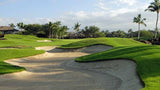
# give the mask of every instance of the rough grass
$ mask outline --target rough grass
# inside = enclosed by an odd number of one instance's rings
[[[12,65],[5,63],[4,60],[8,60],[9,59],[25,57],[34,55],[44,53],[44,51],[40,50],[35,50],[34,46],[35,47],[42,46],[48,46],[63,45],[68,44],[72,42],[81,41],[79,40],[72,39],[68,40],[64,40],[52,39],[50,39],[54,41],[52,42],[37,42],[37,40],[43,40],[48,38],[38,38],[34,36],[26,35],[5,35],[6,40],[0,40],[0,47],[11,48],[16,48],[14,49],[0,49],[0,74],[4,74],[9,73],[17,72],[25,70],[25,68]]]
[[[106,60],[123,59],[128,59],[136,61],[137,65],[137,70],[141,78],[144,82],[146,87],[141,90],[159,90],[160,88],[160,46],[152,45],[146,45],[142,43],[130,39],[116,38],[101,38],[99,39],[90,39],[78,42],[76,42],[66,45],[62,46],[62,48],[76,48],[83,47],[96,44],[101,44],[110,45],[114,47],[113,49],[106,51],[98,53],[77,58],[76,57],[76,61],[81,62],[88,62]]]

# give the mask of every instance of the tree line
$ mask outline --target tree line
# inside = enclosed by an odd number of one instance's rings
[[[30,35],[35,35],[39,37],[58,38],[56,39],[67,39],[84,38],[90,38],[107,37],[112,37],[129,38],[137,37],[139,36],[139,32],[141,33],[141,37],[146,38],[153,38],[154,36],[154,31],[152,30],[148,30],[134,31],[131,29],[130,29],[126,32],[124,32],[124,30],[111,31],[107,30],[103,30],[101,31],[99,27],[92,25],[94,26],[87,26],[82,29],[80,29],[81,24],[79,23],[75,23],[74,28],[73,26],[74,32],[68,32],[69,28],[67,26],[63,25],[62,25],[60,21],[56,21],[58,22],[49,22],[45,24],[25,24],[22,22],[18,23],[17,25],[19,28],[21,32],[19,32],[19,34]],[[12,27],[15,27],[15,25],[13,24],[8,24]],[[158,34],[158,37],[160,37],[160,34]]]
[[[62,25],[60,21],[56,21],[58,22],[49,22],[45,24],[25,24],[22,22],[17,23],[17,27],[19,28],[21,32],[19,32],[19,34],[30,35],[35,35],[39,37],[45,37],[52,38],[56,38],[60,39],[65,37],[67,33],[67,29],[68,31],[69,29],[67,26],[63,25]],[[12,23],[8,25],[11,25],[9,26],[15,28],[16,26]]]

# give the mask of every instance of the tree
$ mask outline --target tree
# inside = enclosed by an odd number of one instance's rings
[[[140,38],[140,30],[141,24],[145,26],[148,26],[143,22],[147,19],[146,18],[142,18],[140,13],[139,15],[138,13],[138,16],[136,17],[134,17],[133,21],[134,23],[138,23],[138,41]]]
[[[14,28],[17,27],[12,23],[8,25],[11,27]]]
[[[130,38],[134,36],[132,35],[133,31],[132,29],[129,29],[128,32]]]
[[[74,27],[74,30],[78,32],[79,32],[80,29],[79,29],[81,25],[82,24],[80,24],[77,22]]]
[[[157,38],[158,28],[158,23],[159,17],[160,5],[160,1],[158,0],[154,0],[154,2],[151,2],[147,9],[144,11],[156,12],[157,14],[156,26],[155,33],[155,40]]]
[[[22,30],[24,27],[24,26],[23,22],[18,22],[20,23],[17,23],[18,28],[21,29],[21,32]]]
[[[124,31],[120,30],[118,30],[117,33],[117,37],[122,37],[120,38],[124,37],[123,38],[127,35],[126,34]]]
[[[147,30],[142,30],[141,33],[141,37],[142,35],[144,39],[145,38],[149,39],[153,38],[154,35],[155,34]]]
[[[38,24],[29,24],[24,26],[25,32],[25,33],[30,34],[37,35],[38,34],[44,34],[45,32],[44,33],[43,29],[42,25]],[[42,33],[42,32],[43,32],[43,33]]]
[[[88,26],[90,27],[86,26],[85,29],[82,30],[82,32],[86,38],[95,38],[100,36],[102,36],[97,34],[100,34],[99,29],[100,31],[99,27],[95,26]]]
[[[59,38],[59,35],[58,35],[60,28],[61,22],[59,21],[56,22],[51,25],[52,34],[52,38],[53,38],[53,34],[55,38]]]
[[[110,30],[104,30],[106,31],[102,31],[105,35],[107,37],[111,37],[111,32],[108,31]]]
[[[66,26],[61,26],[59,32],[59,38],[63,39],[63,37],[66,33],[67,35],[67,30],[70,29]]]
[[[52,22],[49,22],[49,38],[50,38],[54,37],[51,35],[53,35],[51,27],[53,24]]]
[[[70,29],[66,26],[61,26],[61,22],[59,21],[53,23],[51,22],[44,24],[40,25],[42,24],[30,24],[22,26],[25,28],[22,28],[26,31],[23,31],[23,34],[27,35],[31,34],[29,35],[37,35],[38,37],[42,37],[57,38],[63,38],[65,34],[66,35],[67,34],[67,30]]]

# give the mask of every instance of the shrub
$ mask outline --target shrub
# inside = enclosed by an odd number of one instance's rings
[[[0,33],[0,38],[3,38],[4,36],[4,35],[1,31]]]

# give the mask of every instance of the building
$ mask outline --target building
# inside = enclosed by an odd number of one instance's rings
[[[14,29],[13,27],[5,26],[0,26],[0,32],[2,32],[4,34],[14,34],[18,33],[18,30]]]

